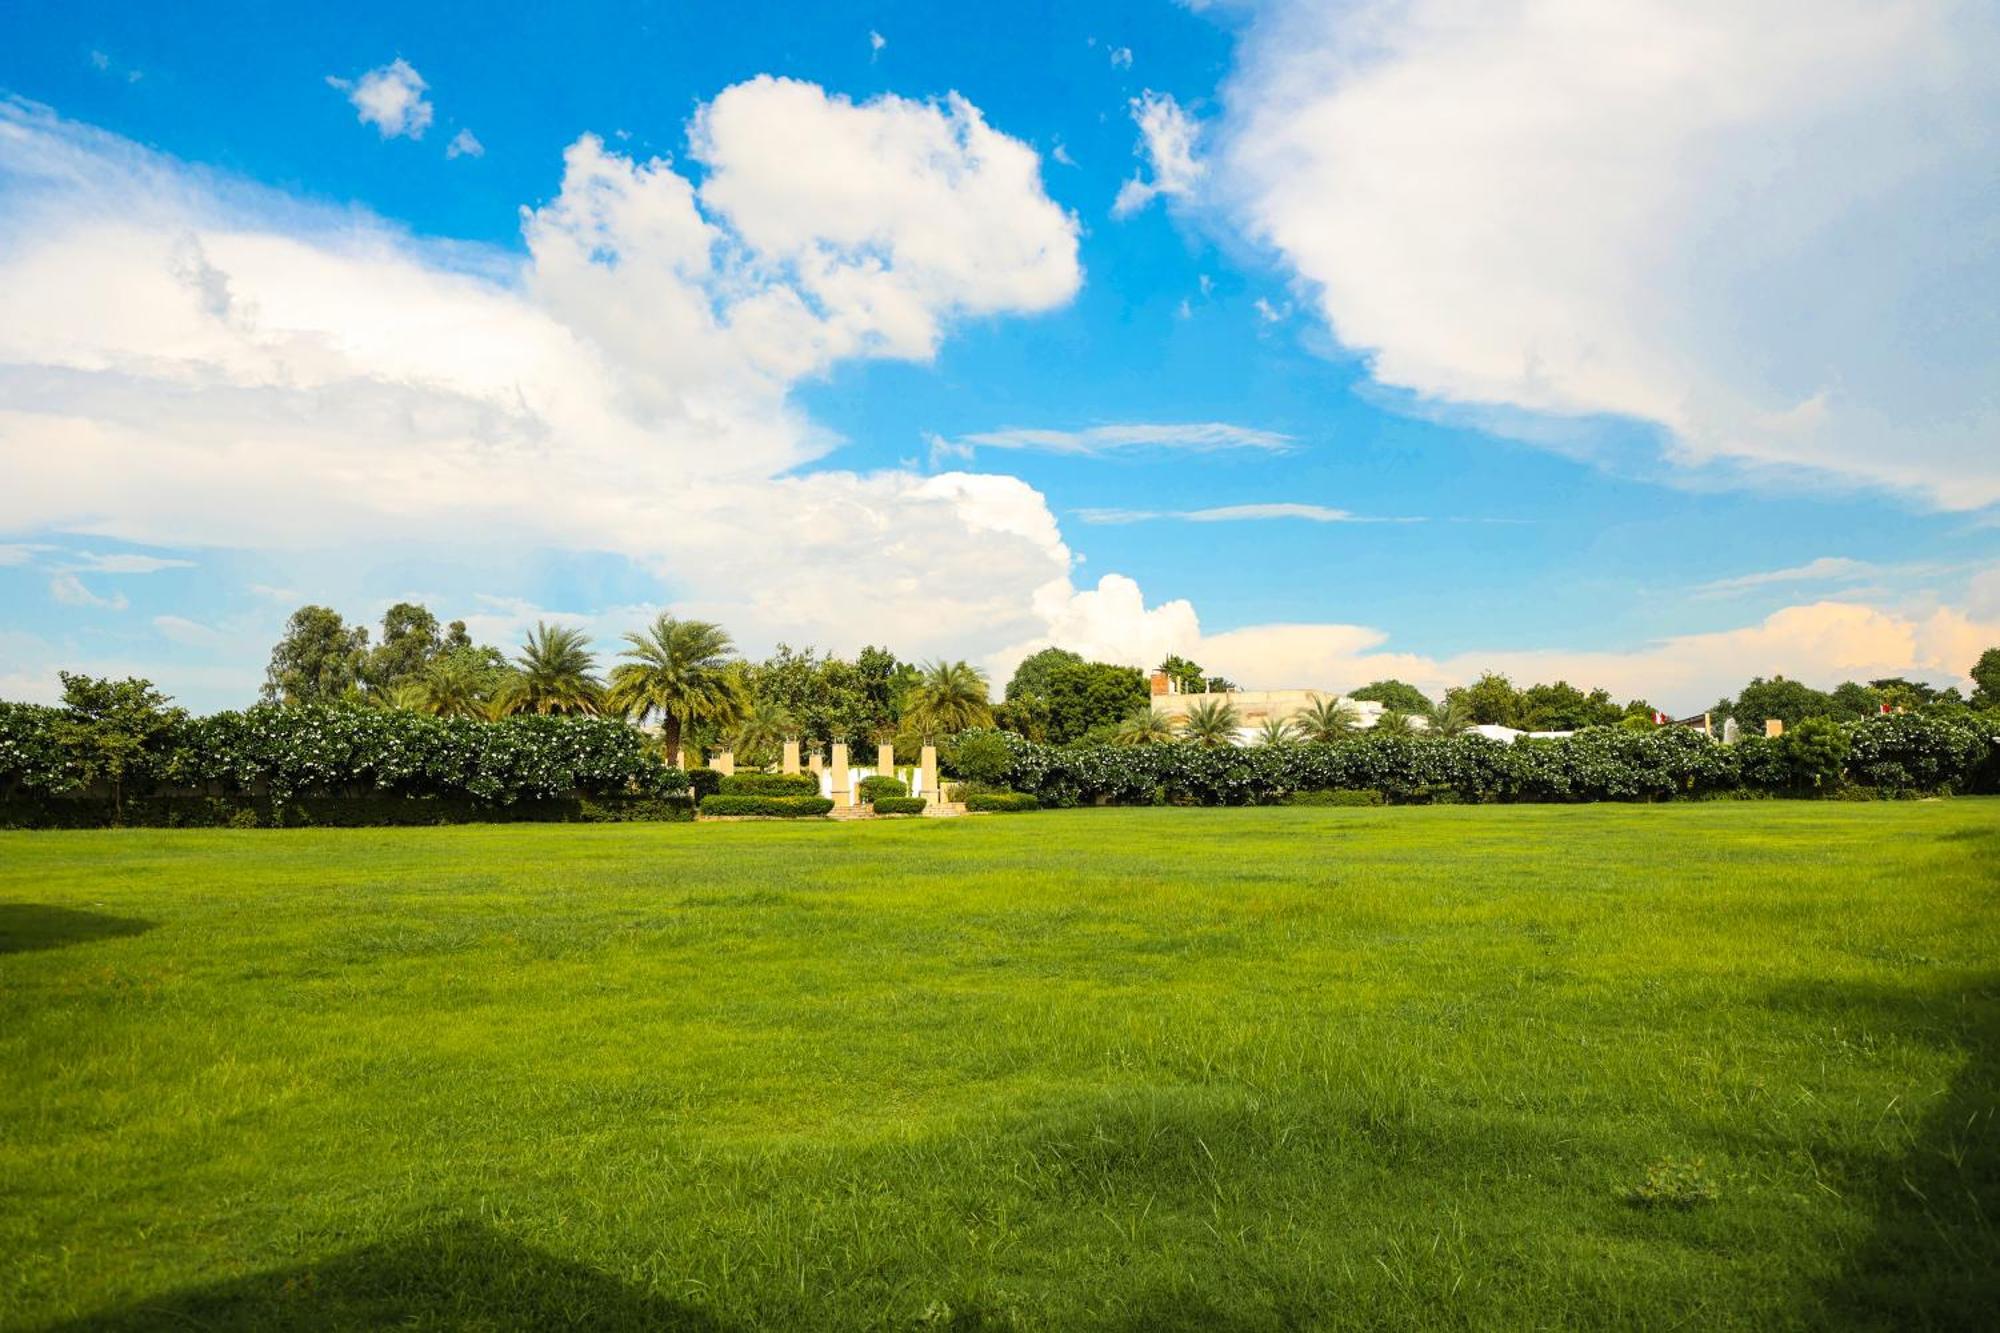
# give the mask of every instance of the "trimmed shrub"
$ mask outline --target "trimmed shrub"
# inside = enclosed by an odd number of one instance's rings
[[[1374,789],[1342,789],[1294,792],[1285,803],[1296,806],[1329,807],[1371,807],[1383,805],[1384,799],[1382,792]]]
[[[899,779],[884,775],[876,775],[861,780],[858,788],[860,799],[865,803],[873,803],[883,797],[908,797],[908,787]]]
[[[813,774],[789,774],[743,773],[722,777],[720,781],[719,794],[733,796],[819,797],[819,779]]]
[[[976,792],[966,795],[965,804],[968,812],[1024,812],[1040,809],[1040,801],[1033,795],[1016,792]]]
[[[298,797],[282,804],[245,796],[151,796],[125,799],[124,827],[205,828],[380,827],[523,822],[686,822],[695,817],[692,801],[679,796],[530,800],[498,805],[462,799],[365,795]],[[116,811],[111,798],[73,797],[33,798],[0,799],[0,829],[108,828],[114,826]]]
[[[727,816],[746,817],[800,818],[823,816],[833,808],[833,800],[819,796],[718,794],[703,798],[700,803],[700,813],[705,816],[718,817]]]
[[[879,796],[871,802],[874,812],[879,815],[910,815],[921,814],[928,804],[922,797],[900,796]]]
[[[718,794],[722,791],[723,775],[718,771],[711,768],[702,767],[687,771],[688,785],[696,801]]]

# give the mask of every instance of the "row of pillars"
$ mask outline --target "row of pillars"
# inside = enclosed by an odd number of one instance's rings
[[[808,758],[806,770],[816,775],[831,769],[832,796],[837,809],[851,806],[848,747],[845,742],[834,742],[831,747],[831,762],[816,751]],[[925,744],[920,753],[918,793],[934,806],[942,803],[936,747]],[[781,771],[786,774],[801,773],[801,748],[798,740],[786,740],[783,747]],[[893,744],[878,744],[875,773],[892,776],[896,768]],[[709,767],[724,775],[732,775],[734,771],[733,751],[723,750],[710,757]]]

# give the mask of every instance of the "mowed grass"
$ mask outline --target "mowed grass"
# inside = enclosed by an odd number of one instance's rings
[[[1099,810],[875,825],[497,826],[421,830],[0,834],[0,1323],[7,1327],[1021,1327],[1025,1328],[1990,1327],[2000,1299],[2000,801],[1930,803],[1269,810]],[[1683,1210],[1629,1198],[1660,1162],[1692,1164],[1717,1195]]]

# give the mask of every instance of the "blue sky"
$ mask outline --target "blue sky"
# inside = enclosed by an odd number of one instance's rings
[[[14,484],[0,507],[0,694],[47,698],[58,666],[146,673],[198,708],[247,702],[285,614],[311,600],[366,618],[411,595],[505,643],[540,616],[581,623],[606,645],[663,606],[720,618],[752,652],[779,640],[969,657],[995,672],[1047,641],[1138,664],[1181,649],[1253,683],[1341,688],[1392,673],[1439,685],[1489,666],[1697,707],[1750,674],[1960,676],[1981,644],[2000,641],[1993,64],[1937,53],[1994,51],[1991,16],[1943,3],[1882,34],[1862,8],[1832,7],[1816,40],[1787,42],[1786,4],[1717,6],[1698,58],[1680,62],[1671,12],[1591,25],[1556,0],[1453,28],[1418,0],[1399,5],[613,6],[349,6],[335,24],[265,6],[11,5],[0,17],[0,268],[0,455]],[[820,322],[752,328],[745,292]],[[671,213],[721,255],[690,276]]]

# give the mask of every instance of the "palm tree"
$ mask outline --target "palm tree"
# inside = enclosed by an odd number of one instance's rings
[[[485,718],[489,716],[487,706],[493,683],[491,671],[469,652],[447,652],[434,657],[422,670],[415,682],[422,692],[421,711],[443,717]]]
[[[1461,698],[1454,693],[1433,705],[1424,715],[1427,723],[1426,729],[1429,734],[1440,736],[1454,735],[1464,731],[1471,725],[1469,711]]]
[[[738,759],[759,766],[768,762],[772,754],[781,750],[785,742],[797,736],[798,728],[793,717],[783,704],[773,699],[759,699],[752,702],[731,736],[731,745]]]
[[[1236,744],[1240,722],[1239,714],[1235,706],[1223,700],[1201,700],[1191,706],[1182,725],[1182,734],[1188,739],[1204,746],[1227,746]]]
[[[663,613],[645,633],[627,633],[624,661],[613,668],[602,704],[607,710],[644,724],[650,717],[658,720],[667,754],[680,756],[684,731],[695,723],[709,723],[726,730],[735,726],[748,710],[747,694],[729,659],[735,648],[728,634],[712,622],[678,619]]]
[[[1291,722],[1286,719],[1277,717],[1268,717],[1255,730],[1254,743],[1259,746],[1273,746],[1289,744],[1296,739]]]
[[[413,677],[396,681],[376,690],[370,690],[362,696],[370,706],[384,710],[425,711],[428,697],[426,689],[420,679]]]
[[[1294,717],[1293,724],[1305,740],[1318,743],[1328,743],[1352,736],[1359,728],[1359,713],[1353,706],[1339,699],[1316,699]]]
[[[964,661],[948,662],[940,660],[925,665],[919,679],[908,693],[904,721],[909,730],[931,737],[952,735],[972,727],[990,726],[989,687],[985,676]]]
[[[528,712],[539,714],[596,714],[604,688],[594,674],[595,661],[582,631],[538,622],[522,645],[515,670],[503,684],[497,696],[505,713]]]
[[[1119,723],[1112,737],[1112,743],[1121,746],[1134,746],[1171,742],[1175,736],[1173,721],[1148,706],[1136,710]]]
[[[1378,718],[1373,729],[1374,734],[1384,736],[1407,737],[1413,735],[1415,730],[1409,713],[1390,710],[1382,713]]]

